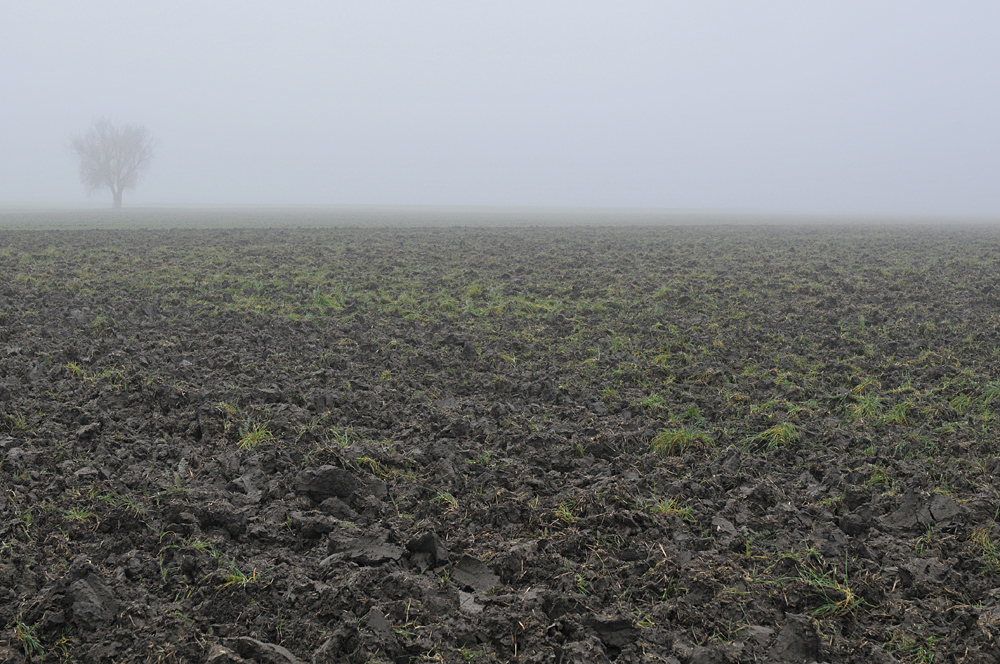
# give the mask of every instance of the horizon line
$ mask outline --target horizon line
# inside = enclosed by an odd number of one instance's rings
[[[148,203],[116,209],[106,205],[70,203],[0,201],[0,214],[10,213],[81,212],[111,212],[115,214],[127,214],[131,212],[172,211],[197,211],[218,212],[230,210],[344,212],[359,211],[503,214],[555,214],[662,216],[706,216],[831,218],[839,219],[909,219],[1000,220],[1000,213],[934,212],[864,212],[797,210],[774,210],[751,208],[682,208],[626,206],[540,205],[450,204],[314,203]]]

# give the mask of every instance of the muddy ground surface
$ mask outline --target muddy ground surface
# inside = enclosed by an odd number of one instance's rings
[[[997,451],[1000,398],[1000,231],[988,228],[844,227],[776,227],[366,230],[0,231],[0,661],[62,662],[764,662],[996,662],[1000,656],[1000,542]]]

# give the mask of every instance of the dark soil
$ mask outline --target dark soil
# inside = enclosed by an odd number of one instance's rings
[[[1000,230],[845,227],[783,227],[177,231],[0,231],[0,661],[161,662],[864,662],[995,662],[1000,660],[1000,499],[997,482],[1000,393]]]

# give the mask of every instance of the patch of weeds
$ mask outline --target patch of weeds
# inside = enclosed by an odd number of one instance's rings
[[[90,380],[97,381],[103,380],[116,389],[121,390],[127,386],[128,379],[123,369],[117,366],[113,366],[103,370],[99,373],[93,376]]]
[[[212,542],[199,538],[193,538],[195,539],[186,540],[185,545],[195,550],[208,555],[214,558],[219,559],[222,555],[217,548]]]
[[[29,428],[27,418],[22,412],[16,412],[12,414],[4,412],[0,412],[0,429],[12,434],[25,433]]]
[[[922,644],[919,638],[903,631],[895,631],[890,640],[883,645],[883,650],[887,653],[894,654],[913,664],[932,664],[936,658],[935,644],[939,637],[929,637]]]
[[[784,422],[776,425],[762,432],[748,438],[745,441],[753,451],[763,450],[771,450],[792,445],[800,439],[800,434],[797,428],[792,423]]]
[[[949,408],[957,414],[962,415],[972,408],[974,404],[972,398],[964,394],[960,394],[953,398],[949,403]]]
[[[69,629],[64,629],[53,645],[53,651],[58,652],[62,662],[70,662],[70,647],[72,642]]]
[[[321,310],[329,309],[340,310],[344,308],[344,297],[342,293],[336,292],[332,294],[320,291],[319,289],[314,289],[310,296],[310,303],[312,307]]]
[[[814,547],[803,547],[803,548],[780,554],[778,557],[778,562],[785,562],[800,566],[807,566],[814,562],[822,562],[822,558],[819,550]]]
[[[704,419],[700,411],[696,405],[692,404],[683,410],[681,414],[681,419],[693,422],[696,424],[703,424]]]
[[[254,423],[251,425],[246,425],[240,430],[241,437],[238,444],[241,449],[247,450],[251,450],[263,443],[273,439],[273,435],[270,430],[267,423]]]
[[[894,448],[894,455],[898,458],[912,458],[916,456],[923,456],[932,457],[936,455],[938,450],[938,446],[934,440],[928,437],[912,433],[907,436],[907,439],[898,441]]]
[[[802,404],[786,403],[786,409],[789,416],[794,417],[801,413],[808,415],[812,414],[815,407],[811,407],[807,404]]]
[[[249,576],[242,572],[233,560],[227,560],[227,570],[225,576],[225,582],[219,587],[227,587],[237,585],[244,587],[249,584],[255,583],[259,581],[258,569],[254,568]]]
[[[881,383],[877,380],[869,376],[864,376],[859,380],[857,385],[852,388],[852,392],[857,395],[864,393],[868,389],[881,389]]]
[[[458,509],[458,503],[457,498],[448,492],[442,491],[436,491],[435,501],[442,505],[446,506],[450,509]]]
[[[637,610],[632,612],[632,613],[635,618],[635,623],[638,628],[643,629],[655,627],[655,623],[652,616],[646,612]]]
[[[237,405],[226,402],[219,402],[215,405],[218,411],[227,417],[233,417],[241,415],[241,410]]]
[[[993,381],[988,383],[983,390],[980,398],[983,406],[987,407],[991,405],[996,401],[1000,401],[1000,381]]]
[[[742,555],[747,558],[766,558],[766,556],[758,555],[753,554],[752,546],[756,543],[770,541],[775,538],[775,533],[769,530],[763,530],[759,532],[755,532],[747,530],[744,535],[744,550]]]
[[[30,532],[34,521],[34,516],[33,509],[29,507],[27,510],[21,510],[15,507],[16,520],[12,523],[20,526],[26,537],[30,540],[32,537]]]
[[[352,442],[353,433],[351,428],[349,426],[347,429],[341,430],[336,427],[332,427],[327,430],[326,435],[327,440],[335,443],[341,447],[349,447]]]
[[[970,536],[969,539],[980,552],[985,562],[984,571],[995,574],[1000,572],[1000,546],[991,538],[990,527],[982,527],[974,530]]]
[[[760,404],[755,404],[751,403],[749,406],[749,414],[765,414],[770,417],[774,410],[782,404],[781,400],[773,399]]]
[[[680,585],[679,579],[673,578],[666,583],[661,595],[661,601],[668,601],[675,598],[684,596],[690,592],[689,588]]]
[[[811,612],[814,617],[838,617],[852,613],[866,604],[865,600],[854,592],[849,583],[846,573],[840,579],[835,572],[828,572],[809,565],[800,569],[799,578],[814,589],[819,594],[822,604]]]
[[[911,423],[910,412],[914,407],[910,401],[904,401],[896,404],[881,416],[879,420],[879,424],[890,424],[900,426],[905,426]]]
[[[929,524],[926,528],[925,533],[916,540],[915,545],[915,549],[918,554],[922,556],[936,544],[939,542],[939,538],[935,524]]]
[[[457,650],[464,661],[472,662],[477,660],[481,657],[489,657],[490,652],[486,649],[473,650],[467,647],[463,647]]]
[[[660,456],[674,456],[682,454],[690,447],[699,442],[710,445],[714,442],[710,436],[702,432],[683,428],[661,430],[650,444],[650,450]]]
[[[446,567],[437,575],[440,586],[446,586],[452,583],[452,578],[450,575],[450,571]]]
[[[571,501],[563,501],[554,511],[554,515],[560,520],[567,524],[574,524],[579,518],[572,511],[576,504]]]
[[[398,472],[392,470],[387,467],[376,459],[366,456],[356,457],[355,461],[361,466],[367,467],[372,474],[382,479],[388,479],[398,475]]]
[[[284,617],[280,617],[275,621],[274,630],[277,638],[277,642],[280,643],[284,640],[287,627],[287,622]]]
[[[121,507],[128,512],[132,513],[137,518],[141,518],[144,512],[142,506],[131,497],[115,492],[101,494],[95,494],[94,497],[116,507]]]
[[[484,296],[484,288],[481,282],[475,281],[468,286],[465,290],[464,296],[468,299],[472,299],[479,298]]]
[[[847,410],[849,418],[855,420],[871,420],[875,422],[881,421],[883,414],[883,408],[879,395],[866,395],[868,396],[857,395],[854,402],[848,405]]]
[[[887,486],[891,485],[891,479],[886,469],[880,465],[873,467],[869,476],[865,483],[864,487],[883,486]]]
[[[684,505],[675,498],[658,499],[654,497],[646,503],[645,509],[654,514],[658,514],[666,516],[677,516],[690,523],[694,523],[695,521],[690,507]]]
[[[163,582],[166,583],[171,573],[178,571],[179,567],[165,567],[163,553],[168,549],[187,547],[213,558],[220,569],[224,570],[223,582],[217,587],[221,588],[239,585],[244,586],[260,582],[264,576],[255,567],[250,574],[244,573],[237,564],[235,560],[222,551],[211,541],[200,538],[187,538],[179,543],[166,546],[159,551],[158,562]],[[169,533],[164,532],[161,539]]]
[[[45,656],[45,650],[41,643],[34,633],[36,626],[24,623],[19,616],[13,624],[14,635],[16,640],[20,643],[25,656],[29,661],[34,655]]]
[[[92,519],[96,519],[97,517],[96,513],[78,508],[72,508],[74,509],[65,510],[64,517],[67,520],[81,522],[86,522]]]
[[[309,419],[309,421],[299,426],[297,430],[296,441],[297,442],[307,436],[318,437],[323,432],[323,428],[322,424],[328,419],[330,415],[329,410]]]
[[[512,366],[516,366],[517,362],[517,358],[513,355],[503,351],[500,351],[499,355],[503,361],[511,365]]]
[[[780,564],[791,565],[799,571],[793,576],[782,576],[777,583],[786,582],[790,580],[798,580],[809,586],[818,597],[820,604],[809,613],[818,618],[834,618],[853,613],[867,604],[861,596],[854,592],[846,571],[842,574],[838,573],[836,567],[829,571],[821,553],[814,546],[781,554],[777,561],[769,566],[769,572]]]
[[[838,495],[829,496],[822,498],[814,503],[814,505],[825,508],[835,513],[843,503],[844,498],[843,494],[836,494]]]
[[[470,459],[466,459],[466,463],[472,465],[480,465],[488,467],[493,466],[494,464],[491,451],[487,450],[477,457]]]
[[[167,610],[164,614],[175,617],[194,626],[195,622],[190,616],[179,610]]]
[[[639,402],[639,405],[644,408],[651,409],[664,409],[668,406],[666,400],[661,394],[654,393]]]

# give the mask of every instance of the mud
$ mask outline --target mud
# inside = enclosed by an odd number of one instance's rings
[[[0,660],[40,662],[760,662],[996,662],[1000,656],[997,410],[1000,405],[1000,232],[989,228],[845,228],[439,229],[0,231]]]

